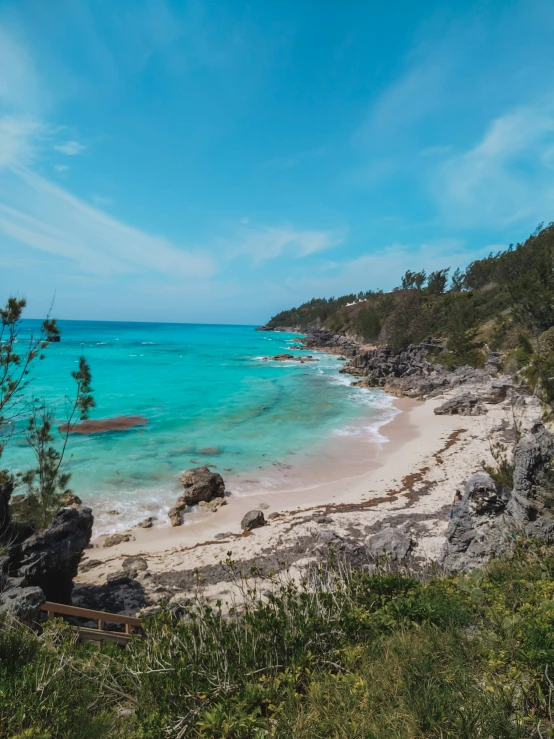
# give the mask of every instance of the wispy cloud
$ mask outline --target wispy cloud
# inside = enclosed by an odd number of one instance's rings
[[[0,25],[0,68],[2,72],[0,76],[0,102],[5,109],[15,113],[25,110],[29,113],[34,113],[44,105],[46,96],[45,88],[40,82],[29,47],[20,41],[12,33],[8,34]]]
[[[539,105],[518,108],[492,121],[481,140],[463,153],[450,157],[437,171],[433,180],[433,191],[445,215],[453,221],[467,224],[496,226],[534,217],[538,220],[549,220],[554,212],[554,183],[549,155],[554,146],[554,103],[548,102]]]
[[[54,164],[54,169],[59,172],[63,172],[69,169],[69,167],[68,165],[60,164],[56,164],[55,166]]]
[[[338,246],[344,241],[345,231],[319,231],[303,230],[287,227],[259,227],[251,226],[239,232],[229,250],[230,254],[237,256],[250,256],[255,264],[276,258],[284,254],[297,259]]]
[[[176,278],[210,277],[216,270],[215,260],[210,254],[176,244],[163,237],[146,233],[121,222],[84,202],[25,167],[18,165],[10,170],[8,192],[13,201],[0,204],[0,231],[12,239],[33,248],[67,260],[78,270],[85,273],[106,275],[147,271]]]
[[[79,154],[83,152],[86,148],[86,146],[76,141],[71,140],[66,142],[62,144],[55,145],[54,148],[55,150],[68,156],[74,156]]]
[[[25,117],[9,116],[0,117],[0,168],[10,166],[17,163],[29,163],[34,159],[36,143],[46,134],[46,127],[37,121]]]

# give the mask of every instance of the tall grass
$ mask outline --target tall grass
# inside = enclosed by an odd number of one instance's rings
[[[99,652],[91,646],[76,644],[74,632],[64,623],[48,623],[42,633],[4,622],[0,631],[0,737],[37,739],[123,737],[147,739],[193,737],[237,739],[251,737],[357,737],[381,739],[516,738],[553,736],[551,714],[554,649],[554,548],[527,541],[513,557],[466,576],[422,578],[383,570],[372,575],[334,564],[316,569],[303,585],[255,573],[235,583],[242,591],[239,603],[207,605],[199,596],[178,618],[167,611],[145,622],[145,637],[134,640],[126,651],[112,645]]]

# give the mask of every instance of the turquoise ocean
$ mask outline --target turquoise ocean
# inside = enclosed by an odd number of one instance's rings
[[[314,451],[334,436],[364,433],[377,436],[379,427],[394,415],[390,398],[381,392],[350,387],[351,378],[338,372],[342,364],[335,356],[317,353],[317,363],[265,362],[261,358],[289,351],[296,334],[255,331],[253,326],[61,321],[62,342],[50,344],[32,374],[32,394],[49,399],[61,424],[65,418],[67,399],[74,396],[75,384],[71,374],[83,353],[90,364],[96,405],[90,418],[138,415],[146,417],[146,426],[86,436],[71,435],[67,459],[72,489],[95,509],[97,534],[131,525],[150,515],[163,518],[179,493],[178,474],[189,468],[209,463],[227,479],[262,468],[276,472],[275,464],[287,463],[304,452]],[[23,439],[15,434],[5,450],[2,466],[21,471],[32,465],[32,459]],[[21,344],[38,327],[40,322],[24,321]],[[121,511],[117,519],[106,515],[109,508]],[[266,485],[278,484],[269,474]]]

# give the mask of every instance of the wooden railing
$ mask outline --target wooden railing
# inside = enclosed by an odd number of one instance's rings
[[[105,642],[110,641],[126,646],[130,639],[133,628],[138,628],[142,625],[139,618],[71,606],[47,601],[41,605],[41,610],[46,612],[48,620],[58,615],[72,616],[89,620],[95,620],[99,623],[97,628],[77,627],[80,638],[96,641],[99,647]],[[106,623],[124,624],[126,632],[106,631],[104,627]]]

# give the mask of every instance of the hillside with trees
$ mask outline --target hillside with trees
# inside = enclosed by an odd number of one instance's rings
[[[289,327],[301,330],[323,327],[335,332],[348,333],[367,343],[385,345],[398,350],[431,336],[444,338],[451,357],[442,357],[447,361],[479,365],[481,349],[529,351],[529,343],[541,336],[554,325],[554,223],[545,227],[541,226],[524,242],[469,264],[465,271],[458,269],[452,272],[448,266],[431,273],[406,271],[399,286],[390,292],[370,291],[333,298],[313,299],[293,309],[283,311],[272,317],[265,328],[274,329]]]

